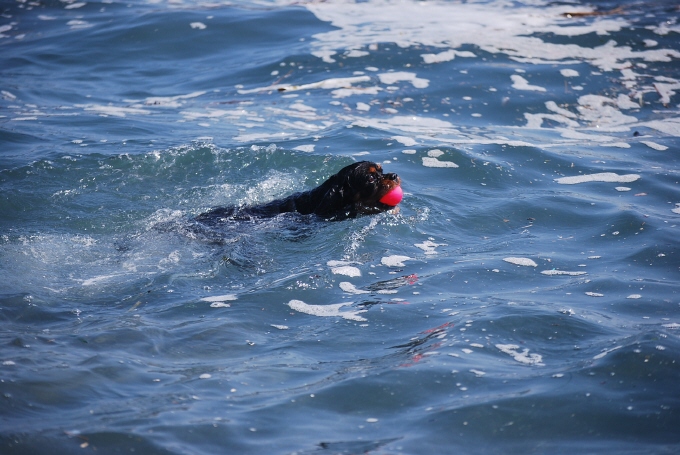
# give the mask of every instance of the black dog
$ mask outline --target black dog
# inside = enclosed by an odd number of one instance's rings
[[[400,179],[395,173],[384,174],[381,165],[366,160],[346,166],[319,186],[309,191],[296,193],[284,198],[260,205],[241,207],[218,207],[197,216],[195,220],[205,224],[215,224],[228,220],[246,220],[263,217],[272,217],[282,213],[295,212],[303,215],[315,214],[325,219],[338,220],[355,217],[360,214],[375,214],[391,209],[401,200]],[[398,200],[381,201],[388,193],[397,188],[399,192]]]

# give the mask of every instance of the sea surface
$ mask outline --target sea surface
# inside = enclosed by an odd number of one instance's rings
[[[5,0],[0,3],[0,454],[39,454],[678,454],[680,447],[680,7],[673,1],[431,0],[225,1],[215,0]],[[397,211],[336,222],[292,214],[198,230],[191,218],[215,206],[256,204],[312,188],[346,165],[366,158],[401,176],[405,195]]]

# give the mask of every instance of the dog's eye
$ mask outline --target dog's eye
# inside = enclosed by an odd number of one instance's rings
[[[376,176],[373,174],[369,174],[368,177],[368,182],[370,183],[374,183],[376,180]]]

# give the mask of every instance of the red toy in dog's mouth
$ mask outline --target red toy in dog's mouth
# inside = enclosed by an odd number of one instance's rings
[[[401,186],[397,186],[390,191],[381,198],[378,202],[391,206],[395,206],[399,204],[403,197],[403,192]]]

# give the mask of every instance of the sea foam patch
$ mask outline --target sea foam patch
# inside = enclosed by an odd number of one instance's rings
[[[552,270],[544,270],[539,273],[550,276],[580,276],[588,274],[586,273],[588,272],[580,271],[567,271],[551,269]]]
[[[440,160],[435,157],[428,156],[426,157],[422,157],[422,162],[423,166],[427,167],[438,168],[458,168],[459,166],[455,163],[450,161]]]
[[[511,356],[515,360],[523,364],[543,366],[542,358],[541,354],[529,353],[529,349],[526,348],[520,351],[520,346],[512,344],[496,344],[496,348],[497,348],[502,352]]]
[[[427,88],[429,85],[429,80],[422,78],[418,78],[415,73],[407,72],[390,72],[384,73],[378,75],[378,76],[382,84],[391,85],[397,82],[404,81],[409,82],[416,88]]]
[[[355,262],[343,261],[332,260],[327,262],[327,264],[331,269],[331,273],[336,274],[343,275],[351,277],[358,277],[362,275],[360,269],[352,265]]]
[[[515,265],[531,267],[537,267],[537,263],[531,259],[530,258],[518,257],[507,257],[503,259],[504,261]]]
[[[635,174],[629,174],[621,175],[610,172],[602,173],[563,177],[555,179],[556,182],[560,184],[568,184],[568,185],[592,182],[621,183],[630,183],[639,180],[641,175]]]
[[[547,90],[543,87],[529,84],[529,81],[521,76],[517,75],[511,75],[511,79],[513,82],[512,87],[518,90],[533,91],[537,91],[544,92]]]
[[[341,317],[345,319],[362,322],[367,320],[363,317],[358,315],[367,311],[368,310],[341,311],[340,308],[351,305],[351,303],[344,303],[324,305],[311,305],[299,300],[291,300],[286,304],[292,309],[299,312],[320,317]]]
[[[410,147],[418,144],[418,142],[414,139],[410,137],[404,136],[393,136],[392,138],[400,143],[405,146]]]
[[[210,296],[199,299],[205,302],[210,302],[210,307],[215,308],[227,308],[231,306],[231,304],[226,302],[237,300],[237,296],[233,294],[224,294],[226,295]]]
[[[452,49],[435,54],[431,53],[425,54],[420,54],[426,64],[440,63],[449,61],[453,60],[456,56],[463,57],[473,58],[477,56],[473,52],[465,51],[458,51]]]
[[[345,292],[352,294],[366,294],[370,292],[368,291],[356,288],[355,285],[349,282],[341,282],[340,284],[339,282],[339,287]]]
[[[404,262],[413,259],[409,257],[401,255],[394,255],[381,258],[381,263],[389,267],[403,267],[405,266]]]
[[[423,250],[426,255],[432,255],[437,254],[436,248],[440,246],[446,246],[446,244],[435,243],[432,239],[428,239],[421,243],[416,243],[415,246]]]

